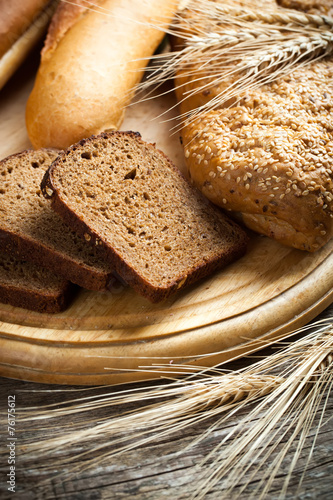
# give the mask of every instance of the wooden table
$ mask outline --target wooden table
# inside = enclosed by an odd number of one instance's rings
[[[111,462],[88,470],[81,470],[73,477],[69,477],[67,471],[56,467],[57,454],[46,460],[23,462],[24,451],[19,447],[29,441],[37,442],[43,439],[45,432],[40,425],[20,421],[20,411],[28,406],[40,406],[49,402],[62,402],[71,398],[73,393],[63,391],[74,387],[59,387],[57,393],[55,385],[43,385],[38,383],[19,381],[2,378],[0,388],[1,426],[0,467],[1,473],[0,498],[11,498],[13,494],[7,491],[7,476],[9,472],[7,440],[7,424],[8,396],[15,396],[17,420],[16,426],[18,442],[16,449],[17,454],[16,497],[28,500],[37,498],[84,499],[125,499],[153,500],[162,498],[188,499],[195,490],[196,472],[192,469],[225,435],[226,429],[217,427],[212,434],[197,445],[184,450],[203,430],[202,426],[191,426],[169,437],[118,457]],[[311,445],[311,439],[303,452],[289,486],[286,498],[314,499],[333,499],[333,418],[320,430],[312,459],[306,471],[303,483],[297,494],[298,481],[303,471],[306,453]],[[2,119],[2,156],[25,148],[28,144],[24,123],[24,108],[31,81],[23,78],[27,71],[31,74],[37,67],[27,68],[27,64],[13,81],[2,93],[1,107]],[[48,431],[50,435],[62,433],[64,428],[70,429],[75,423],[84,427],[86,415],[77,414],[66,421],[60,419],[52,421],[53,429]],[[284,464],[269,499],[277,499],[287,473],[287,466]],[[231,499],[223,496],[223,484],[218,484],[206,497],[212,499]],[[70,450],[68,456],[75,465],[77,452],[82,451],[79,444]],[[333,417],[333,394],[328,401],[326,417]],[[106,416],[106,410],[90,414],[89,419],[96,420]],[[85,395],[91,393],[102,394],[105,389],[81,389]],[[256,481],[252,481],[246,494],[242,494],[240,498],[250,498],[250,491],[255,488]],[[241,411],[228,427],[228,431],[236,426],[242,415]],[[41,483],[46,479],[51,479],[44,493],[40,492]],[[131,127],[136,120],[135,109],[127,122]],[[273,293],[285,297],[279,289],[281,282],[276,281],[276,289]],[[234,368],[250,361],[242,360],[228,368]],[[325,315],[333,314],[332,305]],[[292,260],[298,263],[299,256],[295,255]],[[322,295],[318,295],[319,302],[323,304]],[[291,460],[290,454],[286,458],[286,464]],[[325,298],[329,298],[330,294],[325,290]],[[284,305],[290,305],[290,301],[285,300]],[[52,392],[37,392],[42,389]],[[234,494],[241,489],[238,485]],[[130,386],[140,387],[138,383]],[[305,304],[301,312],[309,305]],[[303,267],[309,268],[306,262]],[[116,410],[109,411],[112,415]],[[146,119],[149,124],[149,115]]]
[[[18,441],[16,487],[17,497],[26,500],[38,498],[77,499],[128,499],[153,500],[162,498],[187,499],[194,490],[196,477],[193,468],[225,435],[226,431],[235,426],[246,410],[241,411],[227,429],[223,428],[216,428],[209,438],[179,454],[192,440],[200,435],[206,426],[192,426],[167,438],[124,454],[101,466],[96,466],[89,470],[82,470],[73,477],[68,477],[66,470],[61,472],[60,477],[53,479],[41,495],[39,489],[43,480],[58,476],[55,464],[58,453],[41,463],[30,460],[22,469],[19,445],[29,440],[38,441],[45,437],[45,433],[39,424],[29,424],[20,421],[20,410],[27,406],[37,406],[52,402],[60,402],[72,398],[73,394],[56,389],[71,389],[75,387],[61,387],[13,380],[2,378],[1,382],[0,397],[1,414],[6,416],[8,396],[15,395],[17,417],[16,428]],[[301,487],[297,493],[298,481],[303,471],[306,455],[311,445],[311,438],[306,444],[289,485],[287,495],[282,498],[299,499],[333,499],[333,392],[329,398],[325,419],[327,424],[320,429],[312,459],[308,467]],[[50,434],[62,433],[65,425],[69,429],[75,423],[89,429],[89,424],[85,424],[86,415],[81,413],[73,416],[68,420],[55,419]],[[278,499],[292,454],[288,454],[272,491],[267,498]],[[6,455],[1,454],[1,499],[10,498],[12,494],[7,492],[5,483],[8,470]],[[223,499],[223,484],[219,484],[205,497],[211,499]],[[77,453],[82,450],[79,445],[72,448],[68,455],[75,464]],[[89,415],[92,420],[101,419],[111,410],[105,410]],[[250,492],[256,485],[256,481],[252,481],[246,493],[241,495],[242,499],[250,498]],[[84,391],[84,395],[103,393],[103,388],[96,389],[90,388]],[[320,316],[325,318],[333,315],[333,304]],[[2,425],[2,447],[6,442],[7,429]],[[234,368],[249,362],[243,359],[230,366]],[[102,437],[94,445],[104,442]],[[52,392],[37,392],[41,389]],[[50,466],[50,471],[46,471],[46,466]],[[138,383],[130,386],[139,387]],[[235,497],[240,485],[235,491]],[[314,425],[318,424],[317,417]]]

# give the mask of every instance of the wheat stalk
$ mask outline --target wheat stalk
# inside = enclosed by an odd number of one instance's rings
[[[122,445],[128,440],[128,433],[143,427],[140,437],[141,441],[137,441],[135,447],[154,439],[156,435],[150,436],[152,429],[159,429],[159,432],[173,432],[184,424],[188,425],[188,418],[193,425],[197,419],[202,420],[207,417],[201,412],[209,407],[209,417],[220,407],[224,411],[233,407],[243,399],[252,401],[263,396],[268,393],[281,383],[280,377],[269,375],[257,375],[237,373],[209,376],[204,373],[199,378],[176,381],[172,384],[132,393],[131,391],[115,396],[111,393],[99,401],[74,401],[74,407],[60,408],[38,408],[38,415],[31,409],[25,410],[21,419],[30,421],[50,419],[61,416],[66,416],[79,412],[95,410],[107,406],[122,405],[145,400],[149,401],[153,400],[158,401],[148,405],[139,412],[129,413],[125,412],[115,419],[111,419],[107,417],[92,429],[91,428],[43,441],[43,443],[33,443],[29,445],[28,452],[36,456],[45,454],[77,442],[81,443],[85,440],[94,442],[99,435],[112,438],[113,448],[117,441],[121,446],[121,451],[128,449]],[[109,445],[108,441],[98,447],[99,451]],[[167,398],[171,399],[161,407],[161,399]],[[114,450],[108,455],[108,459],[120,450]],[[28,416],[23,416],[28,410]],[[118,442],[114,436],[119,436]]]
[[[195,379],[177,380],[170,384],[137,391],[125,390],[118,394],[107,394],[97,401],[90,397],[72,401],[73,405],[63,408],[54,408],[50,406],[24,409],[20,421],[28,420],[32,426],[35,421],[51,420],[60,416],[67,418],[73,414],[79,412],[98,410],[104,407],[123,405],[145,401],[150,402],[141,410],[126,410],[116,417],[98,418],[98,423],[85,419],[86,429],[76,431],[71,425],[70,432],[62,433],[62,436],[31,443],[24,443],[20,452],[22,462],[42,463],[45,457],[75,445],[89,445],[88,451],[75,454],[75,460],[71,457],[64,460],[53,461],[52,468],[70,466],[68,478],[88,468],[96,467],[111,460],[116,456],[161,439],[192,425],[203,422],[211,417],[240,407],[242,401],[255,401],[272,391],[281,381],[281,377],[269,375],[246,375],[235,373],[211,376],[204,372]],[[49,480],[42,480],[39,484],[40,491],[46,493]],[[101,444],[97,446],[93,443],[102,437]],[[97,458],[89,459],[91,454],[98,454]],[[62,474],[57,478],[62,481]],[[48,467],[42,466],[44,472]],[[72,462],[79,463],[75,467]]]
[[[116,416],[95,417],[85,419],[85,429],[76,429],[73,425],[59,436],[33,443],[24,443],[20,455],[23,463],[30,459],[35,463],[41,463],[43,458],[65,447],[86,446],[88,451],[75,453],[75,466],[71,466],[72,457],[55,464],[70,467],[72,475],[86,468],[100,465],[123,453],[162,439],[196,424],[202,425],[214,417],[214,422],[193,442],[192,446],[209,436],[217,427],[227,426],[229,420],[248,407],[248,412],[211,453],[199,465],[199,471],[193,471],[198,481],[196,498],[203,498],[216,482],[223,481],[226,489],[226,498],[230,498],[239,481],[248,473],[248,479],[240,490],[240,496],[250,481],[260,472],[261,479],[253,498],[264,498],[279,470],[284,458],[298,438],[298,443],[283,490],[287,491],[288,483],[312,426],[316,413],[321,410],[320,422],[324,423],[325,395],[331,390],[333,382],[333,317],[299,330],[304,333],[310,328],[310,333],[281,347],[273,354],[235,372],[224,372],[220,369],[205,369],[191,367],[192,373],[184,378],[161,384],[156,382],[152,387],[106,391],[103,396],[89,395],[85,397],[75,398],[62,404],[22,409],[21,419],[44,426],[46,432],[52,429],[52,420],[62,418],[67,422],[72,414],[97,411],[98,416],[101,409],[119,407],[124,409]],[[181,366],[169,367],[170,378],[181,370]],[[98,447],[94,444],[100,436],[104,437]],[[144,407],[131,409],[131,405],[139,403]],[[309,454],[309,463],[315,441],[316,433]],[[254,460],[258,462],[254,470],[251,465]],[[269,472],[264,470],[270,462]],[[200,477],[202,469],[206,473]]]
[[[197,108],[180,115],[181,125],[175,128],[179,130],[186,119],[191,122],[199,114],[223,106],[229,101],[237,102],[245,93],[275,80],[289,73],[298,65],[303,65],[331,54],[333,49],[333,20],[326,16],[305,14],[285,9],[273,8],[261,10],[240,6],[233,2],[218,3],[211,0],[203,0],[191,3],[184,12],[178,15],[175,23],[166,31],[178,40],[182,40],[178,50],[156,55],[153,66],[148,68],[147,78],[138,87],[138,95],[141,100],[149,99],[153,91],[175,76],[181,77],[182,81],[177,82],[177,89],[182,95],[180,102],[185,101],[196,94],[221,85],[229,81],[230,85],[224,85],[215,97]],[[193,87],[187,91],[185,87],[189,78]],[[143,92],[149,92],[143,97]]]
[[[196,94],[217,86],[231,79],[230,85],[224,88],[210,101],[195,109],[179,114],[179,124],[174,127],[175,131],[179,131],[186,121],[191,122],[201,113],[223,106],[230,100],[239,100],[242,95],[264,84],[268,84],[292,71],[296,65],[305,64],[333,53],[333,19],[323,15],[313,15],[271,6],[264,8],[262,2],[259,2],[260,8],[256,8],[256,1],[242,2],[241,7],[237,1],[227,0],[223,2],[211,0],[196,0],[176,3],[180,6],[174,22],[170,27],[155,24],[151,20],[151,26],[182,41],[182,47],[176,50],[155,55],[151,58],[152,64],[147,67],[146,77],[137,87],[137,98],[133,103],[159,96],[156,90],[179,74],[186,79],[190,77],[196,88],[183,91],[182,103]],[[96,2],[85,0],[85,7],[104,16],[113,16],[110,11]],[[187,82],[176,85],[181,90]],[[75,3],[69,0],[61,0],[65,3]],[[139,20],[134,21],[140,24]]]
[[[229,498],[239,480],[239,475],[245,476],[251,469],[251,464],[255,461],[260,461],[239,491],[239,498],[255,476],[260,478],[257,488],[252,492],[251,498],[265,498],[268,493],[286,455],[295,441],[299,441],[281,493],[281,499],[286,494],[289,481],[312,425],[317,412],[321,411],[321,424],[324,416],[328,395],[331,391],[333,383],[333,324],[331,323],[322,331],[317,331],[290,345],[285,351],[285,356],[293,365],[283,383],[275,390],[274,397],[268,397],[244,418],[233,432],[236,437],[228,436],[231,440],[229,446],[223,452],[220,445],[210,455],[216,457],[202,481],[198,486],[198,492],[195,498],[204,498],[205,494],[219,481],[224,478],[226,486],[226,498]],[[270,468],[266,467],[272,455],[289,433],[286,443],[270,463]],[[307,463],[309,463],[320,426],[315,434],[309,453]],[[268,361],[278,366],[282,360],[279,354]],[[251,422],[256,422],[245,433],[238,433]],[[320,411],[320,403],[324,399],[323,407]],[[305,474],[304,470],[300,483]]]

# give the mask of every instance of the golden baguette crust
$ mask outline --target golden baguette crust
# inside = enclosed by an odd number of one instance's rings
[[[13,3],[7,2],[2,13],[0,8],[0,89],[3,87],[23,62],[30,52],[46,32],[47,26],[53,14],[58,3],[58,0],[40,1],[35,2],[36,8],[43,4],[44,8],[34,10],[34,5],[33,1],[25,3],[20,1],[15,11],[16,0]]]
[[[40,12],[51,0],[0,0],[0,58],[7,52],[18,39],[29,27]]]
[[[61,2],[58,7],[51,21],[41,54],[41,57],[43,61],[52,56],[52,55],[61,39],[65,36],[66,32],[77,22],[83,13],[87,12],[88,8],[85,0],[73,0],[69,3]],[[102,0],[97,0],[94,2],[97,6]]]
[[[62,6],[62,13],[56,15],[43,55],[34,88],[28,100],[26,111],[26,122],[29,137],[35,148],[48,147],[65,148],[83,138],[102,131],[116,129],[120,126],[124,113],[124,109],[132,97],[134,88],[141,78],[148,59],[153,53],[164,36],[163,30],[153,27],[149,23],[165,26],[169,23],[176,9],[176,0],[146,0],[139,2],[132,0],[103,0],[95,10],[82,10],[80,4],[66,7],[66,17]],[[66,24],[62,28],[56,27],[61,20]]]

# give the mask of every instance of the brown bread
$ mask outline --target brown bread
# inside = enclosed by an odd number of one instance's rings
[[[245,252],[247,237],[243,231],[206,200],[192,187],[168,158],[152,144],[145,143],[139,134],[131,132],[112,132],[84,139],[61,154],[49,169],[42,183],[43,195],[52,198],[52,207],[90,243],[103,249],[109,262],[126,282],[141,294],[154,302],[161,300],[177,290],[219,269],[239,257]]]
[[[40,187],[40,183],[47,168],[59,153],[53,150],[30,150],[8,157],[0,162],[0,249],[21,259],[32,261],[50,269],[76,284],[88,289],[94,290],[105,289],[112,278],[111,267],[97,254],[97,250],[87,247],[85,240],[79,237],[64,224],[62,220],[51,208],[50,202],[43,197]]]
[[[0,302],[44,313],[55,313],[64,310],[75,293],[75,286],[63,278],[55,275],[52,272],[32,263],[18,260],[13,256],[0,252]]]

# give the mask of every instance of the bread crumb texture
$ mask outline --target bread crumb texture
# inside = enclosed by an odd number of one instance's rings
[[[75,290],[72,284],[63,278],[56,275],[38,265],[17,259],[13,256],[0,251],[0,301],[4,303],[44,313],[54,313],[62,311],[67,307],[69,302],[74,295]]]
[[[61,290],[64,283],[64,279],[41,267],[31,263],[17,259],[13,256],[0,251],[0,276],[1,284],[14,285],[31,290],[40,291],[44,291],[46,287],[50,293]]]
[[[295,69],[292,73],[270,84],[242,95],[238,102],[206,113],[184,127],[183,138],[186,159],[190,175],[196,185],[210,200],[226,209],[243,214],[243,220],[248,226],[285,244],[304,250],[315,251],[324,245],[333,235],[333,95],[332,91],[333,71],[333,60],[326,60]],[[232,82],[226,81],[211,89],[210,96],[197,95],[191,104],[190,98],[186,106],[196,107],[202,99],[207,100],[227,87]],[[195,84],[189,80],[182,90],[183,94]]]
[[[53,268],[55,272],[59,272],[72,281],[84,287],[96,289],[105,287],[105,283],[111,273],[111,269],[97,251],[87,246],[85,240],[70,229],[52,209],[50,201],[43,196],[40,185],[47,168],[57,157],[60,152],[53,150],[28,150],[9,157],[0,162],[0,235],[0,249],[9,248],[19,256],[29,260],[35,260],[42,265]]]
[[[242,230],[214,207],[195,190],[166,156],[152,145],[144,142],[139,134],[115,132],[94,136],[75,145],[57,159],[44,180],[43,190],[50,188],[54,191],[53,206],[83,234],[87,243],[101,246],[121,277],[144,295],[154,301],[160,300],[171,292],[219,268],[243,254],[246,247],[247,238]]]

